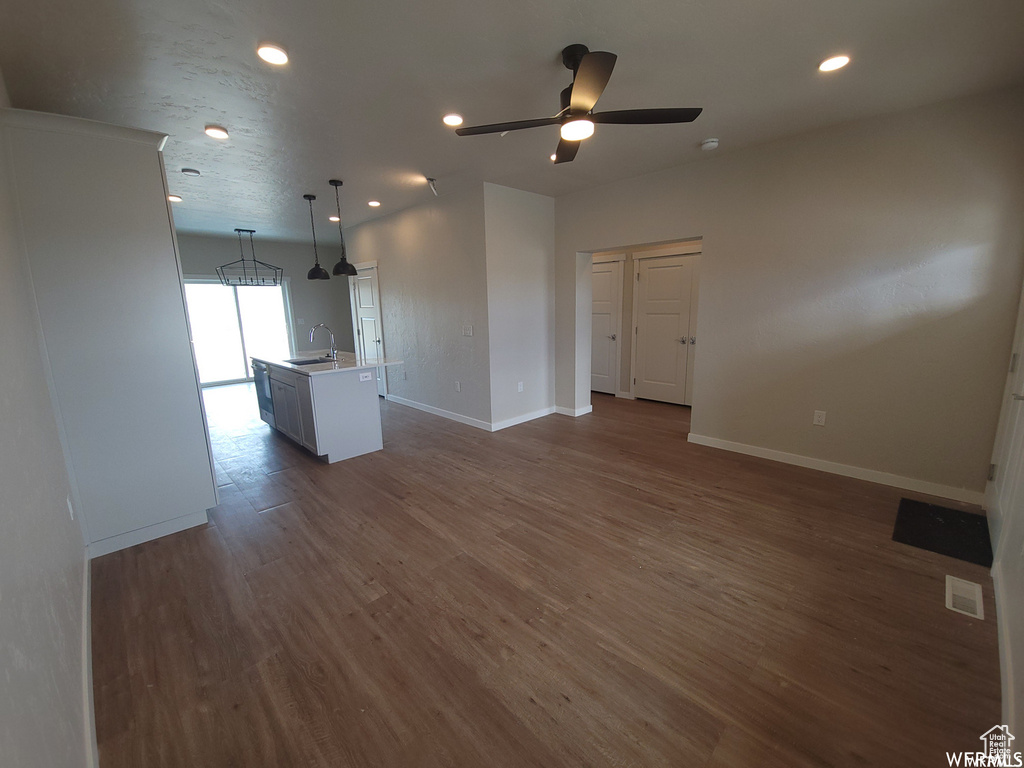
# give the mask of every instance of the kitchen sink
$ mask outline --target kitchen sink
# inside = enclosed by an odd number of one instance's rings
[[[285,361],[294,365],[308,365],[317,364],[334,361],[328,357],[318,357],[320,358],[302,359],[290,359]]]

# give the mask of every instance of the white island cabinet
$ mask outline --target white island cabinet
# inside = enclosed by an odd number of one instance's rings
[[[294,361],[251,358],[267,366],[274,410],[273,423],[265,419],[280,432],[330,463],[336,462],[382,449],[383,443],[375,368],[401,363],[395,360],[358,360],[350,354],[340,353],[338,359],[301,364]],[[323,353],[310,353],[302,360],[317,360]]]

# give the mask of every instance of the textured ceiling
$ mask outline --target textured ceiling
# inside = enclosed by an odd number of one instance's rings
[[[342,177],[343,222],[348,226],[425,201],[430,194],[423,176],[435,176],[442,195],[485,181],[555,196],[697,159],[702,137],[720,137],[722,152],[809,129],[1024,81],[1024,3],[1019,0],[774,0],[654,0],[629,3],[621,0],[466,0],[347,2],[335,0],[88,0],[7,0],[0,9],[0,64],[14,107],[68,114],[168,133],[165,157],[171,191],[185,198],[174,210],[179,230],[230,234],[234,226],[255,228],[259,237],[308,239],[308,210],[301,194],[317,193],[318,228],[335,206],[327,178]],[[577,42],[619,54],[618,63],[598,110],[699,105],[706,111],[693,125],[600,126],[572,164],[553,166],[548,159],[557,142],[557,126],[480,137],[458,137],[439,120],[446,111],[459,111],[470,125],[543,116],[557,112],[559,91],[572,79],[558,56],[565,45]],[[260,39],[286,47],[292,59],[283,69],[265,65],[253,52]],[[826,76],[815,69],[820,60],[839,51],[852,56],[851,66]],[[207,122],[227,126],[232,138],[220,143],[203,135]],[[181,167],[199,168],[200,178],[182,177]],[[371,197],[384,203],[378,210],[366,206]]]

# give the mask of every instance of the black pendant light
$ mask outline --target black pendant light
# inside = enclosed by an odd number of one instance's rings
[[[326,280],[330,279],[330,275],[319,263],[315,233],[315,226],[312,205],[312,201],[316,199],[316,196],[311,194],[304,194],[304,199],[308,201],[309,206],[314,249],[315,265],[311,268],[307,274],[307,279],[312,280]]]
[[[339,231],[341,242],[341,257],[339,261],[333,268],[333,274],[337,276],[356,276],[358,273],[356,268],[348,262],[346,248],[342,229],[340,205],[340,198],[339,189],[343,183],[340,179],[331,179],[328,183],[335,188]]]
[[[236,228],[234,231],[238,234],[241,259],[217,267],[216,271],[222,284],[228,286],[277,286],[282,284],[283,274],[282,268],[257,260],[255,256],[253,238],[256,230]],[[249,234],[252,258],[247,259],[245,255],[242,240],[243,233]]]

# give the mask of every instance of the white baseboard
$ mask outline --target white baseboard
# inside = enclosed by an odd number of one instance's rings
[[[883,472],[833,462],[696,434],[691,432],[688,436],[688,442],[823,471],[935,496],[978,505],[984,503],[984,493],[930,482]]]
[[[1015,703],[1012,650],[1009,628],[1010,623],[1008,614],[1013,608],[1014,603],[1004,590],[1004,582],[1002,575],[1001,562],[996,560],[991,570],[996,608],[997,631],[999,652],[1002,699],[1002,723],[1009,725],[1011,729],[1016,726],[1015,712],[1016,708]]]
[[[625,391],[615,392],[615,397],[623,399],[632,400],[636,399],[634,394]]]
[[[593,409],[593,405],[589,405],[582,408],[572,409],[559,406],[555,406],[555,413],[576,417],[591,413]]]
[[[83,549],[82,619],[82,636],[81,641],[82,663],[82,687],[84,722],[84,731],[83,735],[87,768],[98,768],[99,760],[94,707],[91,644],[91,562]]]
[[[205,524],[209,521],[206,510],[118,535],[90,543],[88,547],[88,557],[92,559],[196,526]]]
[[[491,423],[491,431],[497,431],[520,424],[555,413],[555,407],[551,406],[543,409],[504,420]]]
[[[488,422],[418,402],[394,395],[388,394],[385,399],[393,402],[461,423],[488,431],[492,431],[492,425]]]

